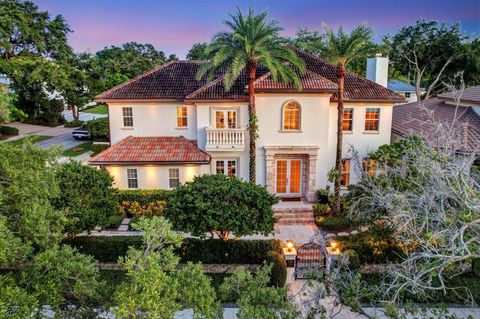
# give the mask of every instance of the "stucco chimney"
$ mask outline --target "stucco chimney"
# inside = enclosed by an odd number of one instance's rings
[[[388,61],[389,61],[388,57],[383,57],[382,54],[376,54],[376,56],[371,58],[367,58],[367,67],[366,78],[383,86],[387,88],[388,76]]]

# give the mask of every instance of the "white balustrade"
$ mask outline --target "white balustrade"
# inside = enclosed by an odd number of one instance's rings
[[[229,151],[233,150],[238,151],[243,151],[245,147],[245,129],[223,129],[207,128],[206,131],[207,136],[206,147],[206,151]]]

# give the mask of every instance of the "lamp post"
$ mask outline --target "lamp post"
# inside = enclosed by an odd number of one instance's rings
[[[286,245],[282,250],[284,256],[286,261],[287,267],[287,278],[286,283],[289,284],[294,282],[295,278],[295,266],[297,254],[297,251],[295,247],[294,242],[293,240],[289,239],[290,240],[286,240]]]

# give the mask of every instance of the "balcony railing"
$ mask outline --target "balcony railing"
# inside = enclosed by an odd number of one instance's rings
[[[206,144],[206,151],[243,151],[245,148],[245,128],[235,129],[224,129],[206,128],[207,139]]]

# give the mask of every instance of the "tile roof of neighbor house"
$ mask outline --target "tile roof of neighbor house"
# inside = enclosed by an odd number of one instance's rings
[[[388,80],[387,84],[387,88],[395,92],[416,92],[416,90],[415,86],[411,85],[410,83],[394,79],[390,79],[392,80]]]
[[[460,99],[463,103],[469,103],[480,104],[480,85],[476,86],[474,86],[466,88],[461,94]],[[437,96],[441,99],[455,99],[454,94],[458,94],[458,91],[457,93],[451,92],[447,92],[439,95]]]
[[[199,66],[206,61],[172,61],[98,95],[96,101],[137,100],[248,100],[246,86],[248,80],[244,71],[229,91],[225,90],[222,79],[223,75],[219,74],[216,79],[209,83],[204,75],[199,81],[196,77]],[[406,100],[403,96],[351,72],[347,72],[345,83],[345,101],[399,102]],[[323,85],[331,88],[337,80],[336,76],[337,72],[336,66],[325,61],[320,58],[298,48],[292,47],[305,62],[307,71],[311,72],[301,80],[306,87]],[[257,79],[266,74],[268,70],[260,67],[257,73]],[[322,81],[311,73],[313,73],[325,79]],[[332,95],[331,101],[336,101],[336,94]],[[286,90],[281,84],[277,90]],[[273,88],[273,83],[269,84]]]
[[[477,148],[480,144],[480,116],[469,106],[458,106],[449,104],[445,101],[438,98],[434,98],[426,100],[405,104],[395,105],[393,109],[392,126],[392,132],[404,137],[414,134],[433,139],[437,133],[433,127],[432,118],[435,123],[439,123],[451,125],[452,121],[456,118],[455,123],[453,126],[454,130],[462,133],[462,144],[459,151],[470,151]]]
[[[90,159],[89,163],[93,165],[140,163],[138,164],[156,163],[186,163],[209,164],[211,156],[201,150],[191,141],[182,136],[137,137],[129,136],[101,153]]]

